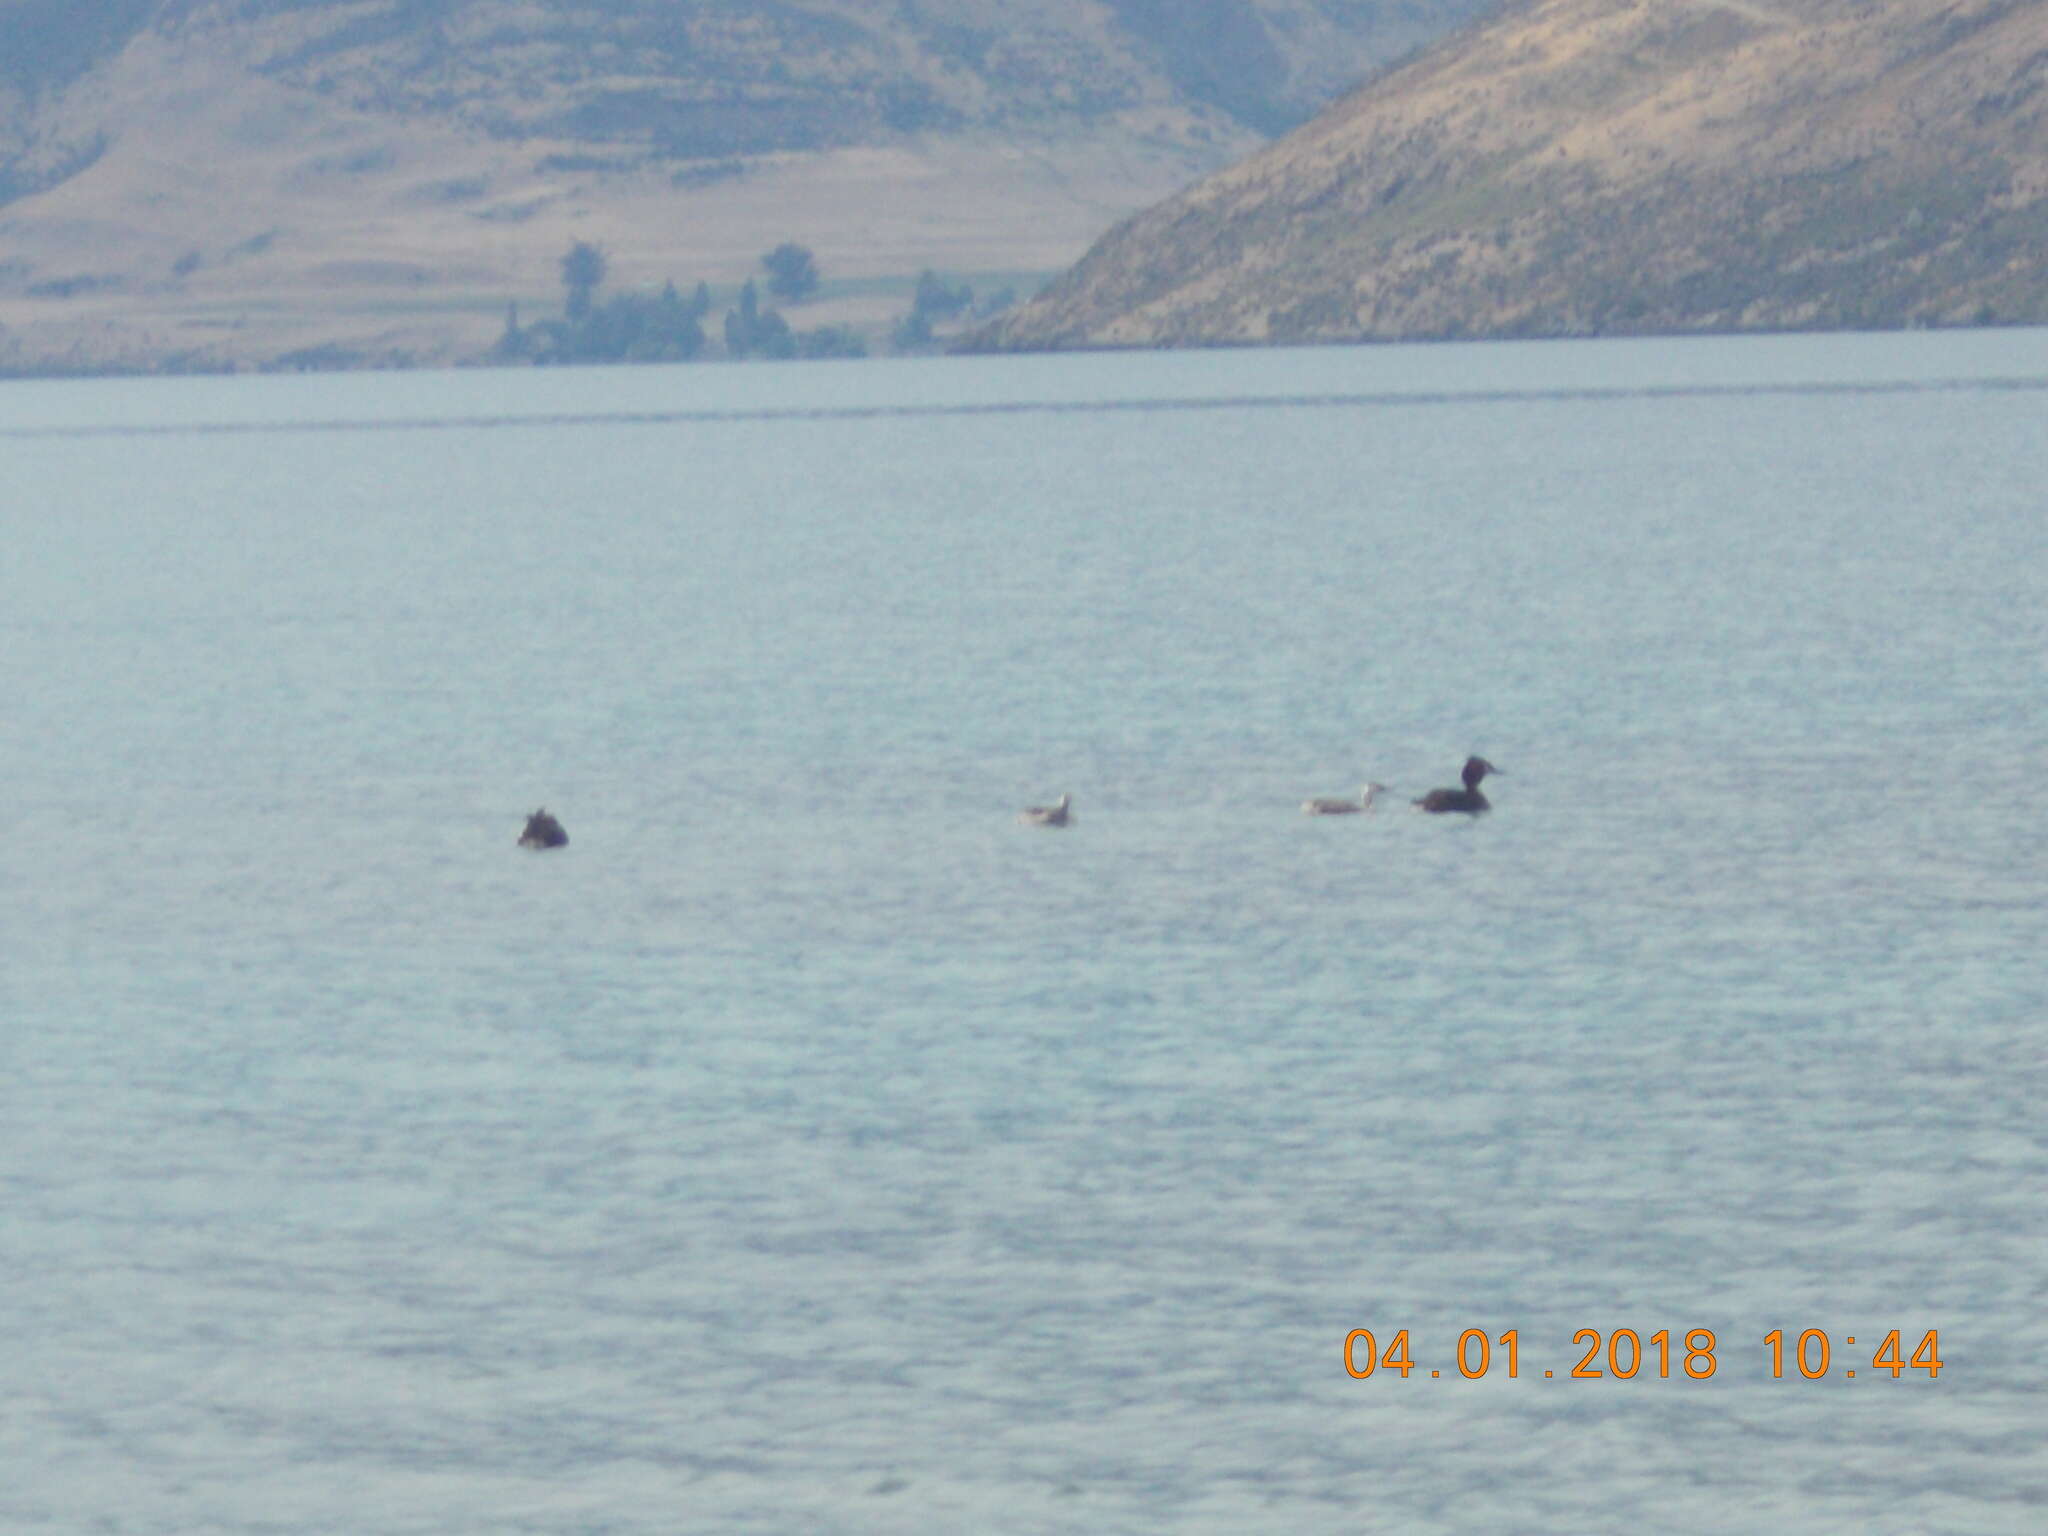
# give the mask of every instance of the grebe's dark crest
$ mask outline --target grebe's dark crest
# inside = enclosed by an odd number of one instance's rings
[[[1030,807],[1019,813],[1018,820],[1029,825],[1056,827],[1068,826],[1070,819],[1070,796],[1064,792],[1055,805],[1048,807]]]
[[[1319,815],[1331,815],[1371,813],[1376,795],[1386,791],[1388,787],[1377,782],[1368,782],[1362,789],[1360,797],[1356,802],[1341,798],[1317,797],[1304,802],[1301,808],[1304,814]]]
[[[529,816],[525,829],[518,841],[518,846],[535,849],[548,849],[566,846],[569,840],[565,830],[555,817],[543,809],[538,809]]]
[[[1496,774],[1501,771],[1483,759],[1473,755],[1466,760],[1462,771],[1463,789],[1437,788],[1412,803],[1416,808],[1429,813],[1463,813],[1475,816],[1490,810],[1490,804],[1479,788],[1480,782],[1489,774]]]

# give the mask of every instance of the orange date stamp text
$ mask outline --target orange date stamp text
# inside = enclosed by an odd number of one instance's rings
[[[1665,1327],[1646,1334],[1631,1328],[1604,1330],[1581,1328],[1572,1335],[1571,1348],[1579,1354],[1569,1369],[1543,1369],[1541,1379],[1712,1379],[1720,1369],[1718,1333],[1709,1328],[1695,1328],[1678,1333]],[[1807,1380],[1886,1373],[1895,1381],[1911,1370],[1923,1371],[1931,1381],[1942,1371],[1937,1329],[1926,1329],[1908,1357],[1903,1330],[1891,1328],[1871,1348],[1867,1369],[1855,1334],[1832,1335],[1826,1330],[1810,1328],[1794,1334],[1775,1328],[1762,1337],[1767,1377],[1784,1380],[1788,1372]],[[1358,1328],[1345,1335],[1342,1359],[1347,1376],[1362,1381],[1387,1372],[1406,1380],[1419,1371],[1436,1380],[1448,1375],[1474,1381],[1498,1373],[1515,1380],[1523,1376],[1520,1331],[1512,1328],[1494,1335],[1476,1327],[1463,1330],[1448,1361],[1432,1369],[1418,1363],[1408,1329],[1398,1329],[1383,1341],[1373,1330]]]

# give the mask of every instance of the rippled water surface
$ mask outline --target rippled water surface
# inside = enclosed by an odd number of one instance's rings
[[[0,1524],[17,1531],[438,1533],[875,1532],[2037,1532],[2046,1518],[2048,897],[2038,826],[2048,682],[2048,332],[0,387],[0,750],[9,856],[0,866]],[[1472,751],[1500,765],[1485,820],[1408,813]],[[1346,1375],[1350,1330],[1407,1331],[1414,1371]],[[1399,791],[1379,815],[1309,819],[1296,806],[1375,778]],[[525,812],[545,802],[572,834],[558,854],[513,848]],[[1621,1328],[1674,1341],[1621,1381],[1605,1344]],[[1890,1329],[1908,1357],[1933,1332],[1940,1371],[1872,1365]],[[1013,820],[1063,791],[1075,800],[1064,832]],[[1492,1344],[1482,1380],[1455,1368],[1467,1329]]]

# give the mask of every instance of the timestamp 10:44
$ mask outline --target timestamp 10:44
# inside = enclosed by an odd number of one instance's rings
[[[1676,1338],[1665,1328],[1644,1336],[1627,1327],[1606,1332],[1589,1328],[1576,1331],[1571,1342],[1585,1350],[1566,1375],[1568,1379],[1612,1378],[1629,1379],[1645,1372],[1660,1379],[1672,1377],[1674,1362],[1682,1376],[1698,1381],[1713,1377],[1718,1369],[1718,1337],[1712,1329],[1696,1328]],[[1828,1331],[1808,1328],[1789,1340],[1783,1329],[1772,1329],[1763,1339],[1770,1377],[1782,1380],[1788,1365],[1803,1379],[1816,1380],[1835,1374],[1852,1379],[1859,1373],[1854,1365],[1835,1370],[1836,1347]],[[1407,1379],[1416,1369],[1407,1328],[1395,1332],[1383,1348],[1371,1330],[1354,1329],[1344,1338],[1343,1363],[1348,1376],[1364,1381],[1384,1369]],[[1469,1381],[1484,1378],[1500,1363],[1509,1379],[1520,1377],[1520,1331],[1511,1329],[1494,1336],[1474,1327],[1460,1334],[1454,1358],[1457,1375]],[[1908,1358],[1901,1329],[1886,1332],[1870,1356],[1870,1371],[1888,1371],[1895,1381],[1909,1369],[1923,1370],[1931,1380],[1944,1368],[1939,1355],[1938,1330],[1926,1331]],[[1856,1335],[1843,1335],[1842,1345],[1855,1346]],[[1541,1374],[1546,1380],[1561,1373],[1545,1369]],[[1431,1378],[1443,1377],[1443,1369],[1428,1370]]]

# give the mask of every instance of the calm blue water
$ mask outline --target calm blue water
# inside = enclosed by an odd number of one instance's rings
[[[2039,827],[2048,677],[2048,333],[2031,332],[574,372],[0,385],[0,1372],[0,1526],[63,1533],[1274,1532],[2036,1532],[2048,1516],[2047,885]],[[1578,1330],[1716,1331],[1714,1375],[1570,1380]],[[1502,768],[1480,823],[1404,809],[1476,750]],[[1460,1380],[1454,1350],[1465,1329],[1519,1333],[1519,1376]],[[1409,1330],[1415,1372],[1345,1375],[1351,1329]],[[1376,777],[1400,791],[1390,814],[1306,819],[1297,804]],[[1826,1371],[1770,1373],[1769,1330],[1829,1335]],[[1938,1337],[1940,1374],[1871,1368],[1888,1330]],[[513,848],[525,811],[545,802],[574,839],[547,856]],[[1014,812],[1066,791],[1076,824],[1033,831]]]

